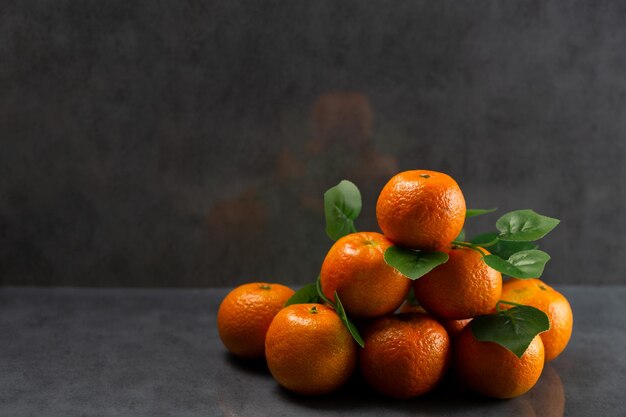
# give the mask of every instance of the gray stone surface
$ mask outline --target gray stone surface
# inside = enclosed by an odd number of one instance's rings
[[[323,231],[322,192],[345,177],[362,187],[366,204],[358,227],[375,230],[374,205],[377,192],[394,171],[425,167],[448,172],[460,181],[471,207],[532,208],[564,221],[543,246],[554,256],[546,272],[553,283],[626,283],[626,264],[620,260],[626,241],[626,139],[626,8],[623,1],[418,1],[370,2],[353,0],[308,2],[153,0],[5,0],[0,7],[0,284],[102,286],[220,286],[261,279],[303,284],[315,276],[329,243]],[[474,231],[493,223],[476,219]]]
[[[89,289],[40,289],[6,288],[0,290],[0,415],[18,417],[47,415],[51,417],[94,416],[316,416],[321,415],[396,416],[523,416],[552,417],[623,416],[626,412],[623,402],[623,388],[625,375],[626,317],[623,312],[626,287],[557,286],[571,302],[575,318],[573,337],[565,352],[546,367],[538,385],[524,396],[509,401],[494,401],[463,391],[450,380],[431,395],[407,401],[388,400],[374,393],[356,378],[339,393],[319,398],[303,398],[291,394],[278,387],[263,364],[238,361],[228,354],[218,338],[215,321],[217,308],[227,289],[190,290]]]

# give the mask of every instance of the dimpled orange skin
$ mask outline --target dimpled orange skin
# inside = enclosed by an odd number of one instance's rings
[[[405,301],[398,310],[397,314],[408,313],[417,313],[428,314],[424,308],[422,306],[418,305],[412,304],[408,301]]]
[[[293,290],[283,285],[260,282],[256,282],[242,285],[232,290],[224,299],[219,307],[217,321],[219,335],[223,343],[230,352],[237,356],[245,358],[260,358],[264,357],[265,335],[274,317],[283,307],[286,301],[294,294]]]
[[[275,317],[267,333],[265,345],[267,363],[271,373],[280,385],[289,390],[304,395],[319,395],[332,392],[344,385],[354,371],[357,359],[356,345],[352,337],[334,310],[321,304],[294,304],[283,309]]]
[[[465,222],[466,206],[464,197],[456,181],[446,174],[434,171],[424,170],[404,171],[396,175],[383,187],[377,202],[376,213],[379,226],[387,238],[401,246],[422,250],[447,251],[450,243],[458,236],[462,229]]]
[[[380,233],[370,232],[359,232],[342,237],[330,249],[322,265],[320,276],[320,282],[323,292],[332,301],[336,290],[342,303],[349,315],[362,318],[369,318],[381,316],[395,311],[406,297],[412,281],[384,262],[384,251],[393,244]]]
[[[544,312],[548,316],[550,323],[550,330],[540,334],[542,340],[545,348],[545,355],[546,361],[552,360],[559,356],[566,347],[570,339],[572,333],[573,319],[573,314],[568,300],[560,293],[539,279],[511,279],[503,284],[501,299],[537,308]],[[501,308],[505,309],[512,308],[512,306],[501,303]]]
[[[402,399],[414,397],[432,390],[444,375],[450,364],[452,350],[449,337],[443,326],[430,316],[419,313],[405,313],[385,316],[377,319],[369,324],[363,333],[365,347],[359,350],[359,362],[362,375],[369,385],[386,396]]]
[[[440,321],[448,333],[451,338],[456,338],[461,332],[473,319],[449,320],[451,319],[440,319]]]
[[[447,319],[437,319],[444,327],[448,333],[451,338],[455,338],[472,319],[463,319],[459,320]],[[398,313],[419,313],[428,314],[422,306],[412,304],[407,301],[399,308]]]
[[[480,253],[471,249],[461,248],[455,248],[449,251],[449,260],[414,282],[413,287],[416,298],[423,307],[430,313],[440,318],[457,320],[472,318],[477,316],[491,313],[500,298],[502,287],[502,278],[500,273],[485,264]],[[487,250],[481,249],[485,254],[489,254]]]
[[[490,397],[505,399],[520,396],[532,388],[539,378],[542,372],[544,363],[544,348],[539,334],[532,340],[524,354],[519,358],[509,350],[496,343],[478,341],[474,336],[471,330],[471,326],[466,326],[455,340],[454,357],[454,365],[460,379],[470,388],[477,392]]]

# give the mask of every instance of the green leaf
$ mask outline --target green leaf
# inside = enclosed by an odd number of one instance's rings
[[[334,307],[335,305],[331,300],[326,297],[322,290],[321,285],[321,275],[318,275],[318,276],[316,280],[316,290],[319,297],[321,299],[325,302],[333,306]]]
[[[510,309],[501,311],[495,314],[478,317],[473,319],[471,323],[471,331],[476,339],[483,342],[494,342],[499,344],[512,352],[520,359],[523,355],[530,343],[537,334],[549,330],[550,324],[547,315],[540,310],[536,308],[528,306],[517,306]]]
[[[496,208],[491,208],[489,209],[466,209],[466,218],[469,218],[494,212],[498,209]]]
[[[319,301],[319,295],[318,295],[316,283],[312,283],[306,285],[297,291],[289,298],[285,304],[285,307],[293,304],[297,304],[318,303]]]
[[[448,254],[441,252],[434,252],[416,251],[396,246],[391,246],[385,251],[384,258],[385,262],[407,277],[413,280],[417,279],[428,273],[437,266],[448,261]]]
[[[538,214],[532,210],[519,210],[508,213],[501,217],[496,223],[496,227],[500,231],[499,238],[506,241],[534,241],[542,238],[559,224],[560,220]]]
[[[516,278],[539,278],[543,272],[546,263],[550,260],[550,256],[545,252],[538,250],[527,250],[515,253],[505,260],[496,255],[486,255],[483,259],[486,264],[492,268],[506,275]]]
[[[492,232],[488,232],[476,236],[469,241],[469,242],[488,249],[491,254],[496,255],[504,259],[508,259],[513,254],[521,251],[537,249],[538,245],[534,242],[510,241],[499,240],[498,233]]]
[[[525,242],[505,241],[499,240],[496,244],[492,246],[488,249],[491,254],[496,255],[503,259],[508,259],[514,254],[518,252],[538,249],[538,245],[533,242]]]
[[[470,240],[470,243],[483,247],[488,247],[494,245],[499,241],[497,233],[491,232],[487,233],[484,233],[476,236]]]
[[[455,241],[464,242],[466,237],[466,233],[465,229],[462,229],[458,236],[454,239]]]
[[[359,345],[361,348],[365,347],[364,342],[357,328],[356,327],[347,316],[344,308],[342,304],[336,291],[335,291],[334,295],[335,301],[335,309],[338,315],[343,322],[354,339]]]
[[[349,181],[343,180],[337,185],[326,191],[324,195],[324,204],[326,223],[326,234],[333,240],[337,240],[342,237],[351,233],[356,232],[354,225],[354,220],[359,216],[362,206],[361,194],[356,185]]]

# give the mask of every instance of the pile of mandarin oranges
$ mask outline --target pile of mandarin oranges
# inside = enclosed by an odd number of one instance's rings
[[[539,279],[528,266],[550,258],[533,243],[542,217],[527,209],[497,222],[500,233],[487,234],[470,241],[465,240],[464,225],[468,214],[463,193],[454,179],[444,173],[426,170],[413,170],[396,174],[383,188],[376,204],[376,215],[381,232],[356,232],[353,221],[360,212],[360,193],[351,188],[325,195],[326,212],[327,233],[336,240],[322,262],[317,281],[296,292],[282,284],[257,282],[242,285],[229,292],[219,307],[217,323],[221,341],[233,355],[246,359],[264,358],[273,377],[285,389],[303,395],[321,395],[340,389],[356,371],[374,389],[386,396],[402,399],[415,397],[429,392],[447,375],[458,380],[460,384],[482,395],[497,398],[516,398],[531,389],[540,378],[545,362],[555,359],[565,348],[571,336],[573,320],[570,305],[563,295]],[[357,193],[358,208],[352,201]]]

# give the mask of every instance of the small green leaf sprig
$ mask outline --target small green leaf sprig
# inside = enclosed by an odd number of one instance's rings
[[[361,212],[362,204],[361,194],[357,186],[353,183],[344,179],[337,185],[326,191],[324,195],[324,205],[326,224],[326,233],[331,239],[335,241],[346,235],[356,232],[354,222]]]
[[[324,207],[326,223],[326,234],[334,241],[349,234],[357,232],[354,222],[361,212],[362,204],[361,194],[355,183],[344,180],[324,193]],[[336,291],[334,295],[334,301],[325,296],[321,287],[320,275],[318,275],[316,282],[308,284],[297,291],[287,301],[285,305],[309,303],[326,303],[332,307],[340,318],[358,345],[364,348],[364,342],[357,328],[348,316]]]
[[[521,279],[536,278],[541,276],[550,257],[545,251],[537,250],[538,246],[535,242],[545,236],[559,224],[559,220],[538,214],[531,209],[513,211],[504,215],[497,220],[496,227],[499,232],[492,232],[480,234],[467,242],[458,239],[452,242],[453,245],[464,247],[478,251],[483,257],[483,261],[492,268],[508,276]],[[490,255],[485,255],[481,248],[489,248]],[[492,211],[483,211],[482,215]]]
[[[492,268],[508,276],[521,279],[537,278],[542,275],[544,268],[550,257],[547,253],[539,250],[535,241],[542,238],[559,224],[559,220],[538,214],[532,210],[518,210],[506,214],[498,219],[496,226],[499,232],[482,233],[466,243],[464,230],[451,245],[459,247],[463,247],[474,250],[481,254],[483,261]],[[385,261],[410,279],[418,279],[440,264],[447,262],[447,254],[440,252],[428,252],[393,246],[389,248],[385,254]],[[473,217],[494,212],[497,209],[471,209],[467,211],[466,218]],[[488,248],[490,254],[486,254],[481,248]]]

